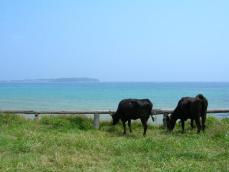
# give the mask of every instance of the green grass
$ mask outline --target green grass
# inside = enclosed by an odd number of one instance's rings
[[[128,132],[126,136],[122,135],[123,130],[122,125],[112,126],[107,122],[102,123],[100,129],[96,130],[92,128],[92,121],[89,119],[71,116],[67,117],[44,117],[39,121],[27,120],[22,117],[14,115],[7,115],[0,114],[0,171],[21,171],[26,172],[37,171],[41,172],[58,171],[65,171],[69,172],[74,171],[153,171],[213,171],[229,171],[229,119],[220,120],[210,117],[207,121],[207,128],[205,133],[196,134],[196,130],[191,130],[189,124],[186,124],[186,131],[183,135],[179,126],[171,133],[167,132],[159,126],[150,126],[145,137],[142,134],[143,130],[140,124],[133,124],[133,134]]]

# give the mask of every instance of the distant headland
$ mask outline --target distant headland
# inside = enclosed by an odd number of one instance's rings
[[[100,82],[99,79],[94,78],[82,77],[73,77],[71,78],[63,78],[47,79],[30,79],[20,80],[16,80],[0,81],[0,83],[95,83]]]

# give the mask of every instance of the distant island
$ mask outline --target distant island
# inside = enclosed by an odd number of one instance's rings
[[[63,78],[47,79],[33,79],[17,80],[12,80],[4,81],[0,81],[0,83],[93,83],[100,82],[99,80],[95,78],[81,77],[77,77],[73,78]]]

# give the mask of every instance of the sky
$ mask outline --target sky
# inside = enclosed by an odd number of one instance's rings
[[[59,0],[0,0],[0,80],[29,79],[69,77],[90,77],[97,78],[103,81],[146,81],[159,82],[194,81],[229,82],[229,0],[223,0],[162,0],[158,1],[148,0]]]

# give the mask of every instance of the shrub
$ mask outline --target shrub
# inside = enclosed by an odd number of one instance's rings
[[[45,116],[41,118],[40,122],[42,125],[46,125],[50,127],[50,128],[59,129],[72,129],[76,128],[82,130],[87,130],[92,128],[92,120],[89,119],[89,118],[77,116]]]
[[[8,113],[3,113],[5,114],[0,113],[0,125],[6,125],[19,124],[23,123],[27,120],[22,116]]]

